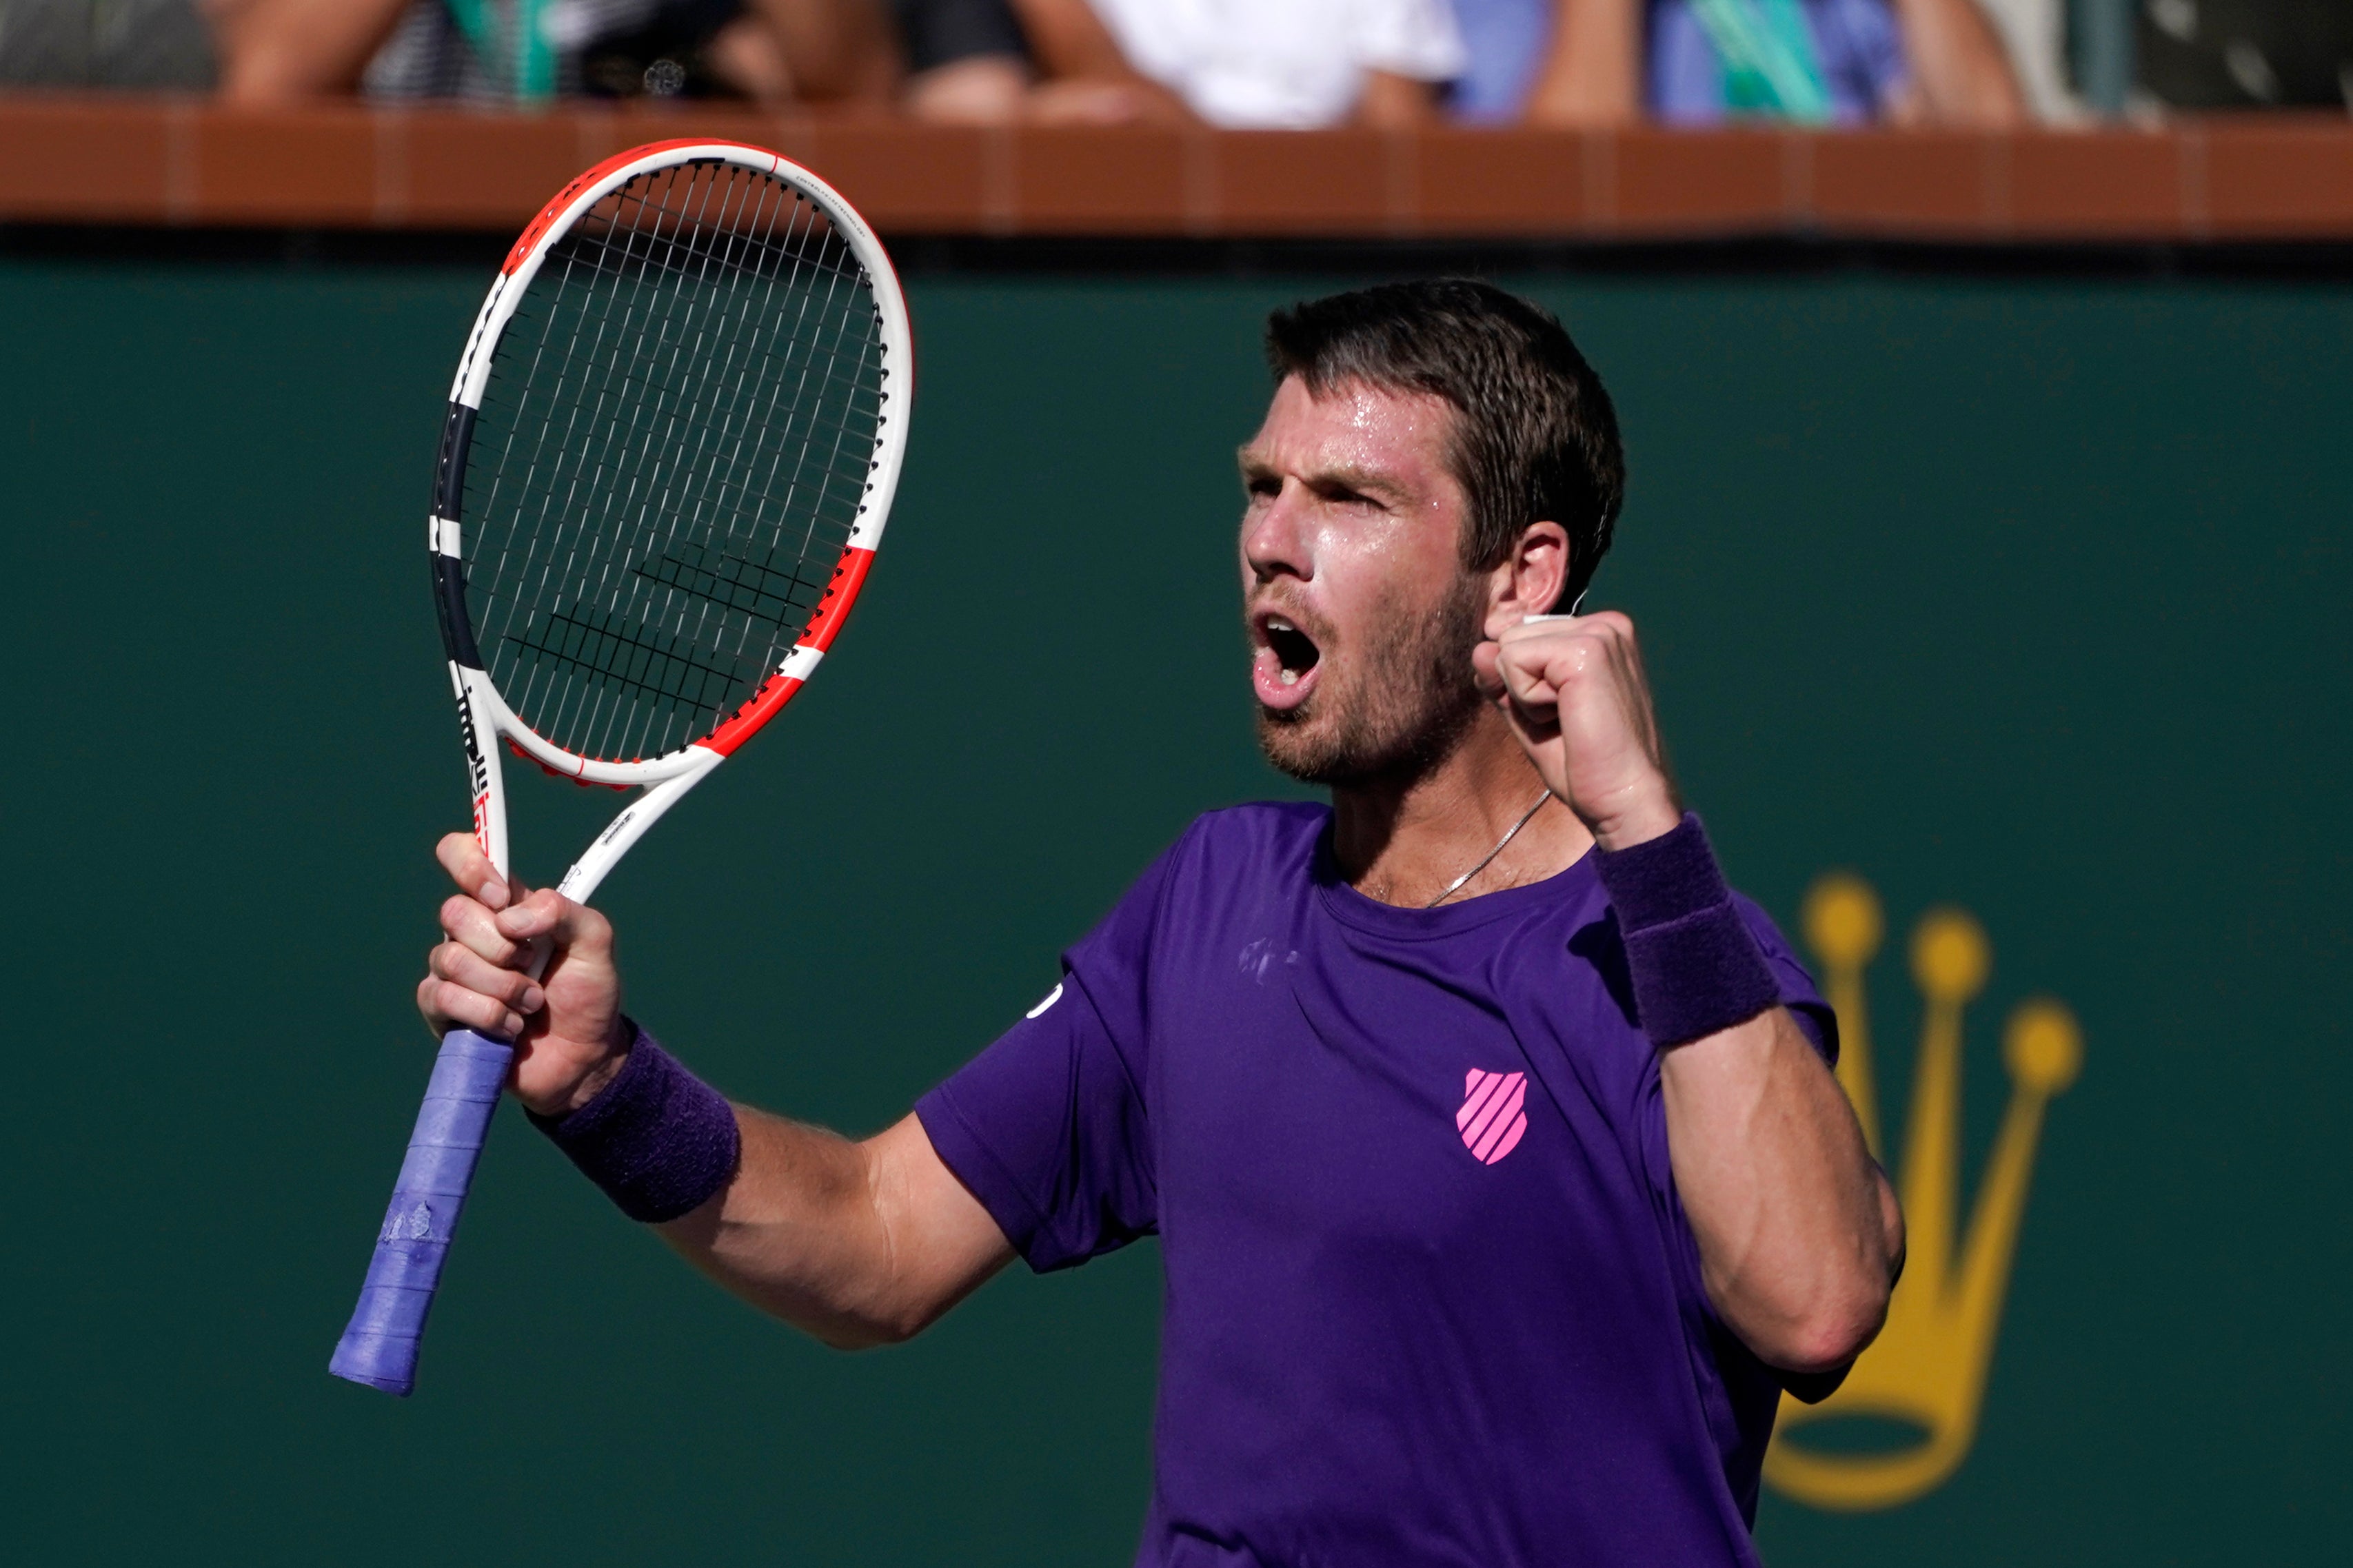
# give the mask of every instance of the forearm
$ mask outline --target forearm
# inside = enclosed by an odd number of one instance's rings
[[[993,1220],[939,1159],[915,1116],[863,1142],[730,1103],[639,1030],[606,1087],[575,1110],[533,1119],[626,1215],[656,1226],[672,1247],[724,1288],[832,1345],[854,1348],[903,1340],[925,1326],[1001,1266],[1011,1251]]]
[[[1010,1259],[1011,1248],[992,1217],[940,1159],[915,1115],[862,1143],[729,1103],[622,1013],[611,926],[598,912],[546,889],[516,901],[470,834],[449,834],[436,851],[459,889],[440,911],[448,941],[434,948],[417,994],[421,1013],[437,1035],[459,1026],[520,1039],[511,1087],[536,1126],[629,1218],[657,1226],[669,1243],[726,1288],[829,1342],[848,1348],[903,1339],[928,1323]],[[543,984],[524,969],[536,942],[548,947]]]
[[[739,1105],[733,1108],[742,1142],[736,1173],[724,1188],[698,1208],[658,1227],[666,1241],[708,1277],[746,1300],[837,1348],[856,1349],[904,1341],[930,1324],[1008,1262],[1014,1254],[993,1221],[940,1161],[914,1115],[863,1142]]]
[[[794,95],[815,101],[886,97],[895,84],[897,67],[888,23],[875,0],[754,0],[751,9],[767,24],[780,47]]]
[[[1107,28],[1084,0],[1012,0],[1012,7],[1039,66],[1049,79],[1140,79]]]
[[[1792,1371],[1831,1370],[1862,1349],[1883,1320],[1901,1226],[1841,1090],[1782,1002],[1789,993],[1762,948],[1750,915],[1725,882],[1697,816],[1679,812],[1629,619],[1609,611],[1565,619],[1523,620],[1473,654],[1480,689],[1508,702],[1506,711],[1550,790],[1569,805],[1595,838],[1595,872],[1610,902],[1635,1020],[1659,1057],[1671,1175],[1698,1246],[1705,1288],[1721,1318],[1765,1361]],[[1531,603],[1556,603],[1560,578],[1529,570]]]
[[[1902,1243],[1901,1219],[1840,1088],[1786,1009],[1775,1007],[1746,1022],[1663,1053],[1661,1072],[1672,1167],[1679,1196],[1698,1244],[1707,1290],[1720,1315],[1763,1360],[1793,1371],[1820,1371],[1841,1365],[1868,1342],[1883,1321]]]
[[[855,1348],[902,1339],[918,1328],[892,1290],[889,1236],[877,1198],[873,1166],[866,1148],[836,1133],[738,1105],[733,1108],[743,1143],[739,1170],[725,1188],[697,1210],[657,1227],[664,1239],[705,1275],[744,1299],[838,1348]]]
[[[1677,1193],[1696,1240],[1708,1295],[1724,1321],[1765,1361],[1796,1372],[1841,1366],[1870,1341],[1883,1321],[1899,1239],[1880,1200],[1880,1178],[1843,1092],[1783,1004],[1781,989],[1694,816],[1660,832],[1664,809],[1654,802],[1621,829],[1597,830],[1599,874],[1620,921],[1638,1016],[1659,1056],[1669,1154]]]

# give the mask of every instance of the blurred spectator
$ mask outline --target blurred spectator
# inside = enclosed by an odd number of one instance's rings
[[[531,100],[570,92],[607,97],[739,95],[762,102],[887,103],[902,94],[908,108],[927,119],[1004,119],[1018,111],[1028,82],[1020,35],[1003,0],[208,0],[220,48],[222,96],[235,103],[276,103],[364,88],[372,96]]]
[[[1465,124],[1509,124],[1523,119],[1568,8],[1563,0],[1451,0],[1465,49],[1464,66],[1446,90],[1445,104],[1451,118]]]
[[[907,77],[902,102],[919,118],[939,121],[987,122],[1011,119],[1022,110],[1029,88],[1029,64],[1023,31],[1005,0],[892,0],[892,9]]]
[[[211,34],[189,0],[0,0],[0,88],[26,86],[140,89],[205,89],[214,84],[215,64]]]
[[[1045,122],[1106,123],[1197,118],[1224,127],[1305,129],[1346,123],[1409,124],[1432,115],[1439,88],[1463,69],[1464,49],[1446,0],[1014,0],[1046,81],[1032,95],[1031,114]]]
[[[1533,122],[1567,125],[1627,123],[1642,112],[1670,124],[1704,125],[1748,116],[1816,124],[1889,123],[2002,127],[2021,121],[2024,105],[2000,37],[1972,0],[1556,0],[1550,48],[1529,96],[1525,117]]]
[[[2055,123],[2078,122],[2089,117],[2089,108],[2075,90],[2068,57],[2070,13],[2087,0],[1977,0],[2000,36],[2029,114],[2036,120]],[[2094,0],[2100,4],[2131,5],[2137,0]]]
[[[204,0],[213,26],[220,63],[220,94],[230,102],[255,106],[281,103],[353,89],[368,61],[401,20],[406,0]]]
[[[2137,42],[2139,87],[2149,106],[2195,110],[2300,108],[2353,110],[2353,5],[2345,0],[2141,0]]]

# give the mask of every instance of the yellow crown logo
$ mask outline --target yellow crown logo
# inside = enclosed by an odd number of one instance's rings
[[[1924,914],[1914,932],[1910,963],[1926,1006],[1897,1187],[1909,1229],[1908,1261],[1882,1333],[1833,1396],[1812,1407],[1785,1397],[1764,1472],[1777,1489],[1816,1507],[1843,1510],[1883,1510],[1920,1497],[1953,1475],[1973,1442],[2046,1105],[2073,1082],[2080,1068],[2083,1045],[2074,1017],[2062,1004],[2046,998],[2025,1001],[2010,1015],[2002,1041],[2012,1093],[1964,1235],[1957,1225],[1963,1010],[1984,988],[1991,955],[1982,927],[1967,911],[1945,907]],[[1883,1156],[1865,1001],[1864,973],[1884,938],[1883,909],[1869,884],[1835,872],[1818,879],[1802,908],[1802,933],[1823,967],[1825,993],[1838,1017],[1843,1045],[1838,1072],[1874,1154]],[[1919,1440],[1891,1451],[1840,1452],[1799,1441],[1804,1427],[1837,1417],[1866,1417],[1916,1431]]]

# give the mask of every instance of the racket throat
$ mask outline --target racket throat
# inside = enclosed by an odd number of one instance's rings
[[[618,860],[677,801],[725,759],[721,753],[698,743],[686,748],[691,764],[680,773],[649,785],[628,804],[567,871],[557,889],[563,896],[585,903]]]

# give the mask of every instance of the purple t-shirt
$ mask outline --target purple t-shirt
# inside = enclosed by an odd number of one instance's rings
[[[919,1103],[933,1144],[1035,1270],[1069,1267],[1150,1233],[1162,1237],[1165,1289],[1154,1492],[1137,1563],[1157,1568],[1246,1565],[1756,1563],[1747,1530],[1780,1384],[1715,1317],[1671,1174],[1656,1053],[1635,1024],[1621,945],[1589,856],[1549,880],[1424,912],[1380,905],[1338,879],[1320,805],[1257,805],[1203,816],[1063,960],[1063,982],[1039,1008]],[[1741,900],[1786,1001],[1828,1055],[1835,1051],[1831,1015],[1766,915]]]

